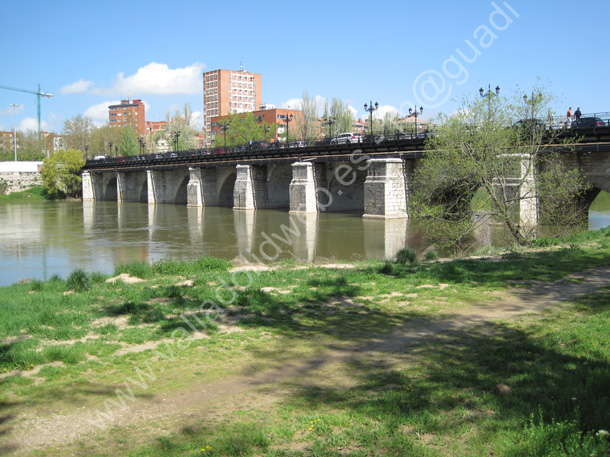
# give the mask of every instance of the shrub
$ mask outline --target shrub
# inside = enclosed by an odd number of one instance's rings
[[[210,271],[225,271],[229,269],[232,265],[229,261],[223,259],[219,259],[214,257],[202,257],[195,261],[193,265],[197,271],[205,272]]]
[[[81,269],[77,269],[72,272],[67,279],[66,284],[66,290],[73,290],[76,292],[83,292],[88,290],[91,286],[92,282],[90,277],[85,271]]]
[[[129,263],[120,265],[115,268],[114,275],[117,276],[124,273],[128,274],[131,276],[137,277],[141,279],[146,279],[152,276],[152,272],[151,267],[147,262],[139,261]]]
[[[432,260],[437,260],[438,258],[438,253],[434,250],[428,250],[425,254],[424,258],[427,260],[431,261]]]
[[[409,248],[404,248],[399,251],[396,256],[396,262],[400,264],[413,263],[417,260],[417,255],[415,251],[413,249]]]

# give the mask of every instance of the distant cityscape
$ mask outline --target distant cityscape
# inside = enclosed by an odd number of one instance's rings
[[[259,125],[264,123],[268,125],[278,124],[271,137],[265,139],[271,143],[283,141],[286,137],[287,119],[302,117],[302,110],[291,108],[277,108],[274,104],[262,103],[262,75],[246,71],[242,68],[238,70],[217,69],[203,73],[202,89],[203,101],[203,125],[197,139],[197,148],[210,148],[216,136],[221,135],[223,122],[231,115],[252,112]],[[143,137],[147,144],[151,144],[153,135],[167,130],[167,121],[163,120],[151,121],[146,119],[146,109],[141,99],[131,99],[127,98],[116,104],[108,106],[108,126],[122,128],[130,124],[138,136]],[[427,122],[417,119],[416,113],[398,119],[397,124],[407,131],[419,133],[427,128]],[[62,135],[51,132],[41,131],[50,153],[66,147],[66,142]],[[11,150],[13,143],[13,131],[0,131],[0,149]],[[158,134],[155,143],[155,151],[166,152],[170,150],[170,139]],[[352,120],[352,132],[364,135],[369,124],[367,119]],[[320,126],[328,122],[325,118],[318,118]],[[320,128],[320,138],[325,136],[324,129]],[[375,121],[384,123],[382,118]]]

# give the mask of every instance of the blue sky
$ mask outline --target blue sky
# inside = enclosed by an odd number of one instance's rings
[[[201,73],[213,69],[239,69],[242,61],[246,70],[262,74],[263,103],[296,107],[305,89],[318,100],[340,98],[354,108],[355,117],[367,117],[363,103],[379,102],[379,114],[394,109],[404,116],[409,107],[424,106],[423,119],[457,109],[464,94],[476,96],[479,88],[500,85],[504,94],[516,89],[527,93],[539,78],[556,96],[555,109],[563,115],[568,106],[579,107],[584,113],[610,111],[607,22],[610,15],[609,0],[480,0],[319,1],[291,2],[234,0],[227,2],[201,0],[195,1],[30,1],[12,2],[2,0],[0,85],[35,90],[40,82],[42,91],[54,94],[54,98],[41,100],[43,130],[61,132],[64,121],[78,114],[88,115],[100,126],[107,120],[107,106],[127,97],[143,99],[147,107],[146,120],[160,120],[188,102],[197,115],[202,111]],[[0,130],[36,128],[36,95],[0,89]]]

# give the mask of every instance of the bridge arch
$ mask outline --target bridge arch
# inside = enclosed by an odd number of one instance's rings
[[[224,173],[220,173],[220,176],[218,176],[218,188],[217,201],[219,207],[228,207],[232,208],[234,205],[234,191],[235,183],[237,175],[235,169],[230,169],[226,168]]]

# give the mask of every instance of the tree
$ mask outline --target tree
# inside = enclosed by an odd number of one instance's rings
[[[352,112],[347,104],[339,99],[333,98],[330,109],[330,116],[335,119],[335,124],[333,130],[338,133],[351,132],[352,130],[352,118],[353,120]]]
[[[67,151],[60,150],[43,160],[41,173],[43,185],[47,190],[47,195],[52,198],[60,198],[65,195],[72,196],[77,196],[81,188],[81,183],[80,170],[85,164],[85,159],[81,150],[69,149]]]
[[[303,92],[301,105],[302,115],[297,118],[296,127],[297,137],[309,144],[319,137],[320,131],[320,125],[317,113],[318,108],[315,99],[310,98],[307,89]]]
[[[134,156],[138,154],[138,144],[135,132],[132,127],[128,123],[122,130],[120,146],[120,154],[123,156]]]
[[[547,113],[551,97],[543,93],[543,88],[534,87],[533,96],[525,97],[517,93],[508,99],[492,93],[472,101],[465,98],[461,110],[449,116],[441,115],[437,132],[427,143],[425,156],[415,173],[410,200],[410,212],[414,217],[426,219],[428,233],[434,242],[442,246],[457,245],[468,250],[467,243],[480,225],[490,219],[504,226],[513,241],[525,245],[536,233],[537,223],[523,223],[519,216],[519,208],[540,201],[542,208],[547,200],[553,200],[553,205],[540,212],[541,222],[546,218],[562,225],[574,226],[582,222],[582,212],[574,211],[576,201],[583,196],[587,189],[584,178],[575,170],[567,170],[562,167],[557,156],[544,150],[543,142],[557,142],[556,133],[524,123],[524,127],[514,127],[515,121],[541,117],[540,113]],[[553,187],[562,189],[561,193],[553,192]],[[490,217],[474,217],[484,214]]]
[[[115,154],[114,145],[119,146],[121,142],[122,129],[105,124],[104,126],[94,129],[91,134],[88,155],[90,158],[98,155],[108,155],[112,156]],[[109,144],[112,143],[113,147],[111,151]]]
[[[225,137],[227,147],[233,147],[247,144],[251,141],[260,141],[275,135],[277,124],[273,123],[270,127],[266,122],[258,123],[258,121],[252,112],[231,114],[220,122],[223,132],[215,137],[213,141],[213,147],[221,147],[225,146]]]
[[[192,125],[192,110],[189,103],[185,103],[182,114],[179,110],[176,110],[173,117],[171,117],[168,111],[166,117],[166,122],[165,137],[174,151],[181,151],[195,149],[197,145],[197,140],[199,133]],[[176,144],[176,137],[178,141]]]
[[[91,140],[91,136],[96,127],[91,118],[82,116],[81,113],[64,121],[63,134],[66,138],[67,149],[79,149],[84,151],[86,146],[90,145]]]
[[[17,131],[16,138],[17,136],[17,148],[18,160],[42,160],[48,152],[45,139],[42,135],[39,137],[38,132],[34,130],[29,129],[24,132]]]

